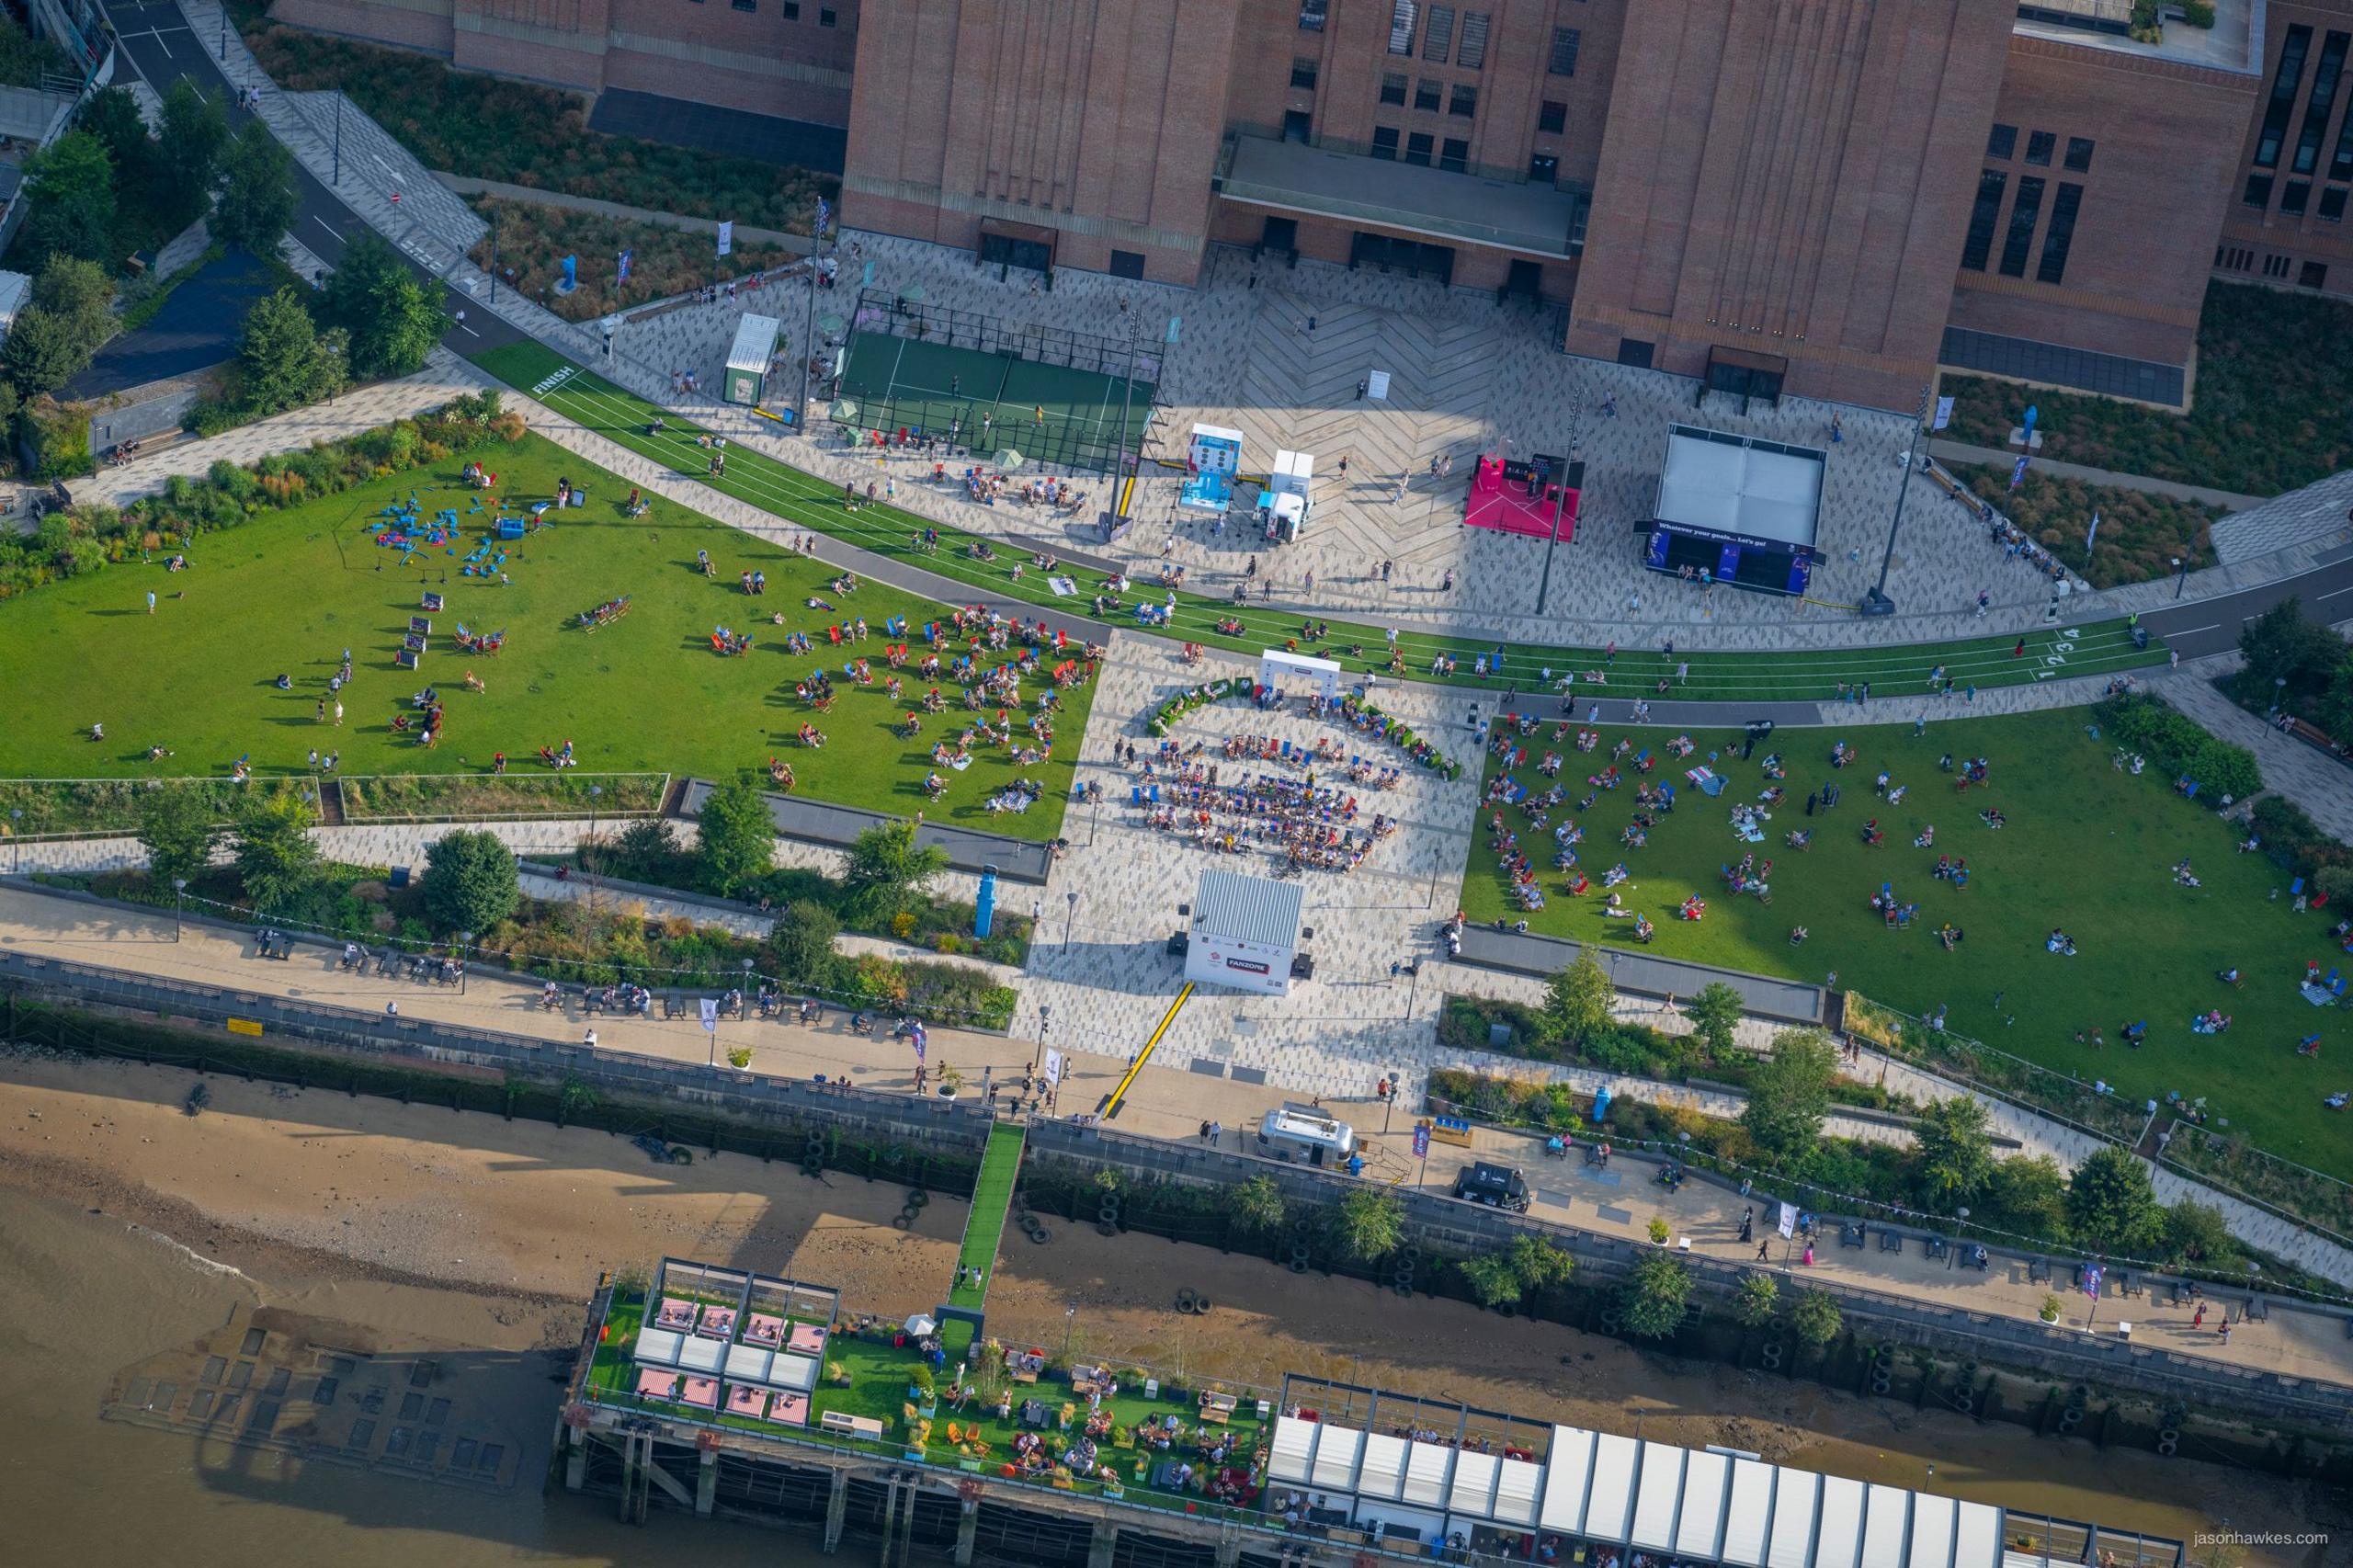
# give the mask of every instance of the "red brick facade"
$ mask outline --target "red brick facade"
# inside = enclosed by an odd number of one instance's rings
[[[1193,282],[1209,243],[1285,244],[1305,256],[1348,264],[1393,244],[1444,254],[1455,285],[1532,289],[1568,306],[1568,347],[1698,374],[1717,348],[1785,358],[1790,391],[1908,408],[1956,339],[2011,340],[2178,368],[2191,359],[2199,301],[2212,271],[2353,295],[2353,250],[2342,214],[2353,179],[2353,0],[2224,0],[2211,35],[2171,22],[2158,48],[2020,18],[2007,0],[278,0],[278,19],[444,52],[460,65],[582,87],[624,86],[849,129],[842,210],[847,224],[972,248],[986,224],[1051,233],[1056,264]],[[1312,185],[1318,164],[1281,163],[1302,189],[1258,181],[1222,195],[1239,147],[1265,152],[1281,138],[1335,158],[1329,188]],[[1384,210],[1381,158],[1466,176],[1445,200],[1415,172],[1422,208]],[[1544,192],[1508,225],[1480,223],[1477,204],[1500,188]],[[2293,36],[2295,77],[2278,113],[2271,88]],[[1540,233],[1556,209],[1583,214]]]

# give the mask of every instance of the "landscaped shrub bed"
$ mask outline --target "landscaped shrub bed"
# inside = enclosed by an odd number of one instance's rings
[[[2249,494],[2268,495],[2297,489],[2353,463],[2353,356],[2321,350],[2318,346],[2353,341],[2353,304],[2321,297],[2220,281],[2210,283],[2200,322],[2192,412],[2184,415],[2109,399],[1970,376],[1945,377],[1940,390],[1956,400],[1951,439],[2003,450],[2029,404],[2037,406],[2044,458]]]
[[[494,226],[474,248],[472,258],[487,271],[495,264],[505,283],[568,320],[587,321],[619,310],[681,295],[710,283],[776,271],[798,258],[781,245],[736,236],[729,257],[718,258],[712,234],[529,202],[475,197],[470,204]],[[576,256],[577,289],[568,294],[555,291],[565,256]],[[631,252],[631,278],[618,281],[618,256],[624,248]]]
[[[1997,508],[2063,563],[2099,588],[2161,578],[2172,571],[2175,558],[2187,559],[2195,568],[2213,564],[2210,526],[2224,513],[2219,506],[2126,487],[2097,485],[2030,468],[2018,490],[2009,489],[2010,470],[1985,465],[1953,464],[1945,466],[1977,495]],[[2099,520],[2091,560],[2085,562],[2083,546],[2094,514]]]
[[[585,774],[567,771],[553,773],[511,773],[497,775],[387,775],[346,778],[339,780],[346,822],[431,819],[479,819],[515,816],[619,817],[650,813],[659,810],[667,776],[658,774]]]
[[[430,169],[651,209],[795,233],[810,233],[815,199],[837,195],[838,180],[806,170],[593,131],[588,127],[588,103],[577,94],[458,71],[433,57],[336,40],[280,26],[247,29],[245,40],[264,71],[282,90],[341,90]]]

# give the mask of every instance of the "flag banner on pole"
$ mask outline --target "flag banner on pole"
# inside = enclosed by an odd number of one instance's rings
[[[915,1052],[919,1062],[926,1060],[927,1052],[927,1035],[920,1024],[911,1027],[910,1037]]]
[[[826,232],[830,212],[829,203],[822,196],[816,199],[815,237],[822,239]]]
[[[733,221],[721,222],[717,233],[717,255],[723,257],[732,253]]]
[[[1955,400],[1952,396],[1941,396],[1937,400],[1936,410],[1932,428],[1936,430],[1942,430],[1949,427],[1954,409]]]
[[[627,281],[631,274],[633,260],[633,248],[624,248],[619,251],[617,275],[620,281]]]
[[[718,1027],[718,1005],[716,999],[705,997],[699,1000],[699,1014],[701,1025],[705,1031],[715,1034]]]
[[[2013,491],[2018,488],[2028,469],[2029,459],[2027,455],[2022,453],[2016,461],[2008,488]]]
[[[1062,1054],[1058,1049],[1049,1048],[1043,1052],[1043,1074],[1047,1084],[1058,1085],[1063,1074],[1063,1062]]]
[[[2104,1279],[2104,1267],[2094,1263],[2086,1267],[2083,1273],[2083,1289],[2086,1295],[2095,1301],[2098,1299]]]
[[[2099,515],[2096,510],[2092,517],[2086,537],[2086,551],[2088,555],[2093,549],[2099,522]]]
[[[1778,1233],[1786,1239],[1794,1237],[1799,1219],[1799,1210],[1795,1205],[1784,1202],[1779,1205],[1777,1226]]]

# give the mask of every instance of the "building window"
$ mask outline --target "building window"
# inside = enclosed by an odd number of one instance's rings
[[[1434,138],[1429,133],[1415,132],[1408,135],[1404,162],[1428,167],[1432,163]]]
[[[1477,90],[1475,85],[1459,83],[1452,85],[1448,110],[1450,117],[1473,118],[1476,112]]]
[[[2288,276],[2291,258],[2283,255],[2273,255],[2266,258],[2262,271],[2266,278],[2283,279]]]
[[[1370,153],[1374,158],[1393,161],[1397,158],[1400,136],[1399,131],[1393,127],[1375,127],[1370,146]]]
[[[2325,264],[2318,261],[2306,261],[2302,265],[2298,281],[2300,287],[2315,290],[2325,289],[2327,267]]]
[[[756,11],[757,0],[731,0],[732,7],[737,11],[749,13]]]
[[[2029,133],[2025,161],[2029,165],[2038,166],[2049,166],[2052,158],[2056,139],[2054,133],[2037,131]]]
[[[2342,187],[2331,187],[2323,190],[2318,208],[2318,217],[2325,222],[2339,222],[2343,221],[2347,201],[2347,190]]]
[[[1998,267],[2001,275],[2016,278],[2024,278],[2035,228],[2040,217],[2046,181],[2039,176],[2022,176],[2019,181]]]
[[[837,25],[837,14],[835,9],[828,7],[819,9],[819,27],[825,28],[835,28]]]
[[[1300,30],[1321,32],[1324,30],[1328,13],[1328,0],[1300,0],[1298,25]]]
[[[1427,21],[1424,30],[1423,59],[1445,64],[1450,53],[1455,13],[1453,7],[1446,6],[1432,6],[1429,9]]]
[[[2282,216],[2301,217],[2306,212],[2309,203],[2311,187],[2308,181],[2290,180],[2281,187],[2279,210]]]
[[[2273,186],[2273,176],[2256,173],[2247,177],[2243,193],[2243,205],[2261,210],[2268,206]]]
[[[1392,0],[1392,18],[1387,51],[1393,55],[1410,56],[1413,51],[1414,32],[1417,17],[1416,0]]]
[[[1529,178],[1531,182],[1551,185],[1557,181],[1558,159],[1554,154],[1536,153],[1531,156],[1529,166]]]
[[[2316,168],[2319,152],[2338,90],[2348,43],[2353,43],[2353,35],[2332,31],[2325,36],[2323,51],[2316,68],[2292,164],[2295,174],[2312,174]]]
[[[1565,104],[1556,101],[1545,100],[1540,104],[1539,131],[1544,133],[1560,133],[1564,131],[1566,108]]]
[[[1319,62],[1314,57],[1294,57],[1290,72],[1290,85],[1295,88],[1313,89],[1317,84]]]
[[[1574,76],[1581,44],[1581,34],[1578,28],[1555,27],[1547,67],[1549,75]]]
[[[2337,180],[2353,179],[2353,113],[2348,113],[2342,126],[2329,172],[2329,177]]]
[[[1474,70],[1483,68],[1490,18],[1488,13],[1466,12],[1462,16],[1461,34],[1456,55],[1456,63],[1461,68]]]
[[[1139,280],[1144,277],[1145,258],[1142,254],[1115,249],[1109,253],[1108,273],[1113,277]]]
[[[1451,172],[1467,173],[1468,140],[1448,138],[1441,142],[1439,167]]]
[[[2013,157],[2018,130],[2014,126],[1996,123],[1991,127],[1986,156],[1991,160],[2007,161]]]
[[[2249,250],[2238,247],[2218,247],[2215,263],[2218,268],[2241,271],[2246,270],[2252,266],[2253,253]]]
[[[2095,150],[2095,142],[2089,139],[2071,136],[2068,142],[2063,164],[2064,168],[2073,172],[2088,172]]]
[[[2258,167],[2276,168],[2310,44],[2311,28],[2304,26],[2292,26],[2287,29],[2263,120],[2255,162]]]
[[[2053,201],[2051,218],[2036,274],[2037,281],[2055,285],[2063,282],[2084,187],[2078,184],[2061,183]]]
[[[1406,101],[1409,77],[1402,74],[1388,74],[1383,75],[1380,91],[1380,103],[1403,107]]]
[[[799,0],[783,0],[781,10],[784,19],[790,21],[800,20],[801,7]]]
[[[1440,108],[1441,97],[1440,84],[1435,80],[1422,79],[1416,85],[1414,108],[1418,111],[1436,112]]]
[[[1981,180],[1966,237],[1961,265],[1964,268],[1982,272],[1985,269],[2008,176],[2005,171],[1987,169],[1981,172]]]
[[[1654,363],[1655,346],[1653,342],[1621,337],[1616,358],[1619,364],[1633,368],[1651,369]]]

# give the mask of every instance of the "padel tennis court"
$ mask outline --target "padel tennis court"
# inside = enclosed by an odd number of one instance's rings
[[[862,330],[851,339],[836,395],[835,421],[895,439],[903,430],[916,438],[933,437],[993,461],[1014,450],[1030,462],[1099,473],[1112,472],[1124,437],[1128,452],[1141,451],[1152,408],[1154,384],[1142,379],[936,342]]]

